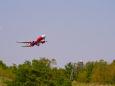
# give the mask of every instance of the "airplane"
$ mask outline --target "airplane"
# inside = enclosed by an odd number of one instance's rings
[[[45,39],[46,35],[41,35],[41,36],[37,38],[37,39],[33,41],[30,41],[26,42],[28,41],[23,42],[19,42],[15,41],[18,43],[26,43],[28,45],[25,46],[21,46],[24,47],[33,47],[35,45],[39,46],[41,42],[43,45],[45,42],[49,42],[47,41],[45,41]],[[44,39],[44,40],[43,41],[43,39]]]

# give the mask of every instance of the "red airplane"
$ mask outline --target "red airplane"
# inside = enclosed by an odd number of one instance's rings
[[[45,39],[46,35],[41,35],[40,37],[33,41],[28,42],[24,41],[26,42],[19,42],[15,41],[18,43],[26,43],[28,45],[26,46],[21,46],[24,47],[31,47],[35,45],[39,46],[41,42],[43,45],[45,42],[49,42],[47,41],[45,41]],[[44,39],[44,40],[43,41],[43,39]]]

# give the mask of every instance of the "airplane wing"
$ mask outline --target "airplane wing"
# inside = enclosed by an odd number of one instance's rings
[[[18,43],[32,43],[30,42],[25,42],[27,41],[23,42],[19,42],[15,41]]]

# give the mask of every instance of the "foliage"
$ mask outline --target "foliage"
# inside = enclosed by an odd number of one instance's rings
[[[104,60],[100,60],[95,62],[88,62],[83,66],[82,67],[78,61],[78,63],[74,63],[70,62],[65,65],[65,69],[60,68],[58,69],[57,67],[53,67],[53,65],[56,65],[56,60],[54,59],[50,60],[45,58],[40,58],[39,60],[35,59],[31,61],[33,62],[27,61],[24,62],[24,63],[17,66],[16,64],[13,64],[13,66],[9,66],[9,67],[5,65],[1,60],[0,63],[0,73],[1,81],[9,86],[72,86],[72,83],[72,82],[77,82],[77,84],[75,83],[73,85],[74,86],[78,85],[80,83],[89,83],[89,84],[86,85],[91,85],[90,83],[106,84],[110,85],[111,84],[115,85],[115,60],[113,60],[113,62],[109,64],[105,61]],[[2,80],[2,77],[7,78],[4,80]],[[85,84],[81,85],[84,86]]]
[[[0,77],[7,77],[11,79],[14,79],[15,77],[15,72],[14,74],[15,71],[14,66],[9,67],[5,65],[1,60],[0,63]]]
[[[71,81],[65,77],[65,76],[62,70],[58,70],[57,68],[51,68],[52,62],[54,65],[55,61],[54,59],[50,61],[49,59],[41,58],[39,59],[41,60],[35,60],[37,59],[32,60],[32,63],[28,61],[25,61],[24,64],[20,64],[17,69],[16,76],[16,78],[8,85],[10,86],[14,85],[15,86],[19,85],[20,86],[67,86],[67,85],[71,86]]]
[[[94,62],[87,62],[85,66],[86,70],[87,75],[86,73],[87,81],[85,82],[89,83],[91,79],[92,71],[94,67]]]
[[[66,70],[65,74],[67,78],[71,78],[68,76],[71,76],[71,70],[73,70],[73,80],[74,80],[81,83],[93,83],[108,84],[115,84],[115,60],[112,60],[114,61],[110,64],[109,64],[105,61],[104,60],[100,60],[98,63],[98,61],[94,62],[87,62],[86,65],[85,63],[83,67],[81,67],[79,62],[73,65],[73,63],[71,63],[71,62],[66,65],[65,68],[65,72]]]

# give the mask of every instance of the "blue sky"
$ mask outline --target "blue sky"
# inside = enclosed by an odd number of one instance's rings
[[[16,65],[21,64],[26,60],[32,61],[34,59],[39,59],[39,57],[45,57],[51,60],[52,59],[56,59],[58,68],[59,67],[64,68],[65,65],[69,62],[76,62],[76,63],[81,60],[85,63],[89,61],[98,61],[102,59],[110,63],[111,62],[115,59],[115,5],[115,0],[33,0],[35,1],[29,0],[0,0],[0,54],[0,60],[2,60],[5,64],[9,66],[13,64],[13,63],[18,64]],[[39,37],[39,36],[43,34],[47,36],[46,38],[49,42],[45,44],[41,44],[40,47],[36,46],[31,48],[22,48],[21,46],[25,44],[17,44],[16,41],[32,41]]]

